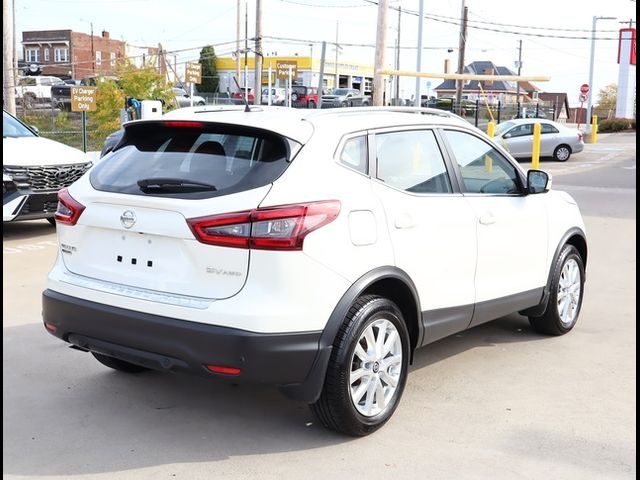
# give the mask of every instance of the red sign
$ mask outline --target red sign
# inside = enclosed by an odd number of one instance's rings
[[[580,92],[583,94],[587,94],[590,90],[590,88],[588,84],[582,84],[580,88]]]
[[[622,41],[630,41],[629,64],[632,65],[636,65],[636,28],[624,28],[619,30],[618,63],[619,65],[621,62],[621,56],[623,48]],[[624,36],[622,35],[626,32],[630,32],[630,35]]]

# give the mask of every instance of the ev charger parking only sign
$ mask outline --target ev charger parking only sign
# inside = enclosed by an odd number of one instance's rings
[[[71,110],[77,112],[96,111],[96,98],[95,98],[97,87],[92,87],[81,86],[79,87],[71,87]]]

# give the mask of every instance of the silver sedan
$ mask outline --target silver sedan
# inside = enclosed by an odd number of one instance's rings
[[[541,123],[541,136],[540,157],[552,157],[557,161],[563,162],[568,160],[571,154],[580,152],[584,149],[583,134],[577,129],[568,127],[553,121],[542,119],[516,119],[500,123],[497,127],[495,135],[496,140],[506,148],[516,158],[531,158],[533,143],[533,127],[535,123]]]

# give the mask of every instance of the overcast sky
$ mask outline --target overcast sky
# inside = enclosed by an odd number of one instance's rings
[[[571,39],[553,37],[589,37],[593,16],[617,17],[617,20],[599,20],[595,54],[594,91],[617,81],[617,32],[623,20],[635,19],[635,0],[541,0],[534,2],[511,0],[466,0],[469,11],[469,26],[467,40],[466,63],[487,59],[514,70],[518,54],[518,40],[522,40],[523,75],[547,75],[552,81],[536,84],[545,91],[568,93],[571,105],[576,104],[580,85],[588,81],[591,42],[589,38]],[[69,29],[89,33],[93,22],[94,35],[106,29],[113,37],[137,45],[156,46],[160,42],[166,50],[192,49],[179,54],[182,61],[197,59],[200,47],[207,44],[221,44],[236,39],[236,0],[42,0],[15,0],[17,41],[25,30]],[[375,44],[377,6],[362,0],[263,0],[263,35],[302,40],[301,44],[265,39],[264,52],[276,52],[280,55],[292,54],[320,56],[320,41],[335,42],[337,26],[339,43]],[[457,64],[459,29],[455,19],[460,17],[462,0],[425,0],[425,14],[434,17],[424,21],[422,71],[442,72],[445,58],[450,58],[454,71]],[[415,70],[418,17],[403,12],[401,27],[401,46],[415,48],[401,50],[401,70]],[[374,47],[345,47],[339,53],[341,60],[373,64]],[[392,47],[397,37],[398,13],[389,11],[387,43]],[[420,0],[391,0],[390,5],[417,12]],[[249,37],[253,37],[255,29],[255,0],[248,0],[249,22]],[[401,85],[405,97],[410,97],[416,80],[406,79]],[[234,46],[221,45],[215,48],[218,55],[228,55]],[[393,49],[388,49],[387,62],[391,66],[394,58]],[[329,47],[327,55],[334,59],[336,51]],[[433,79],[430,86],[435,87],[439,81]]]

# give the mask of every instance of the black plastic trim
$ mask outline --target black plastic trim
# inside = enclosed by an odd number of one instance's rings
[[[464,330],[468,327],[471,322],[474,311],[474,304],[443,308],[426,311],[423,311],[421,316],[424,327],[424,337],[420,346],[424,346],[446,337]]]
[[[104,354],[153,369],[188,372],[215,377],[225,377],[209,372],[204,368],[205,364],[241,368],[242,374],[230,378],[235,382],[254,382],[288,386],[288,390],[295,393],[296,386],[291,384],[302,384],[319,358],[318,347],[321,332],[311,332],[276,334],[266,334],[181,320],[110,306],[73,297],[46,289],[43,293],[43,318],[45,323],[55,326],[55,333],[47,329],[53,335],[82,349]]]
[[[544,292],[539,304],[535,305],[530,308],[523,309],[519,313],[526,316],[537,317],[543,315],[546,309],[550,294],[553,277],[553,268],[557,261],[561,253],[562,249],[571,237],[578,236],[582,238],[587,246],[587,240],[584,231],[578,227],[571,227],[563,236],[558,244],[550,265],[547,282],[544,288]],[[587,258],[583,258],[585,273],[585,282],[586,280],[586,274]]]
[[[470,328],[518,311],[540,304],[544,291],[544,287],[534,289],[510,295],[496,299],[480,302],[475,304],[473,317],[469,326]]]

